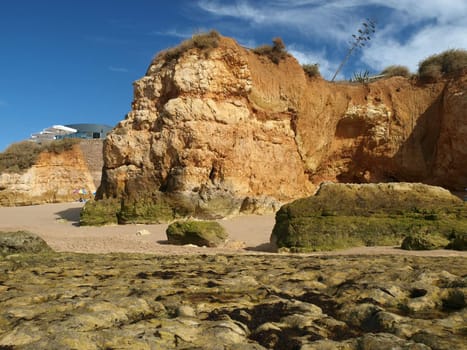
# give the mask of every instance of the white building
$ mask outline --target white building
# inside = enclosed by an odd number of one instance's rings
[[[61,125],[54,125],[51,127],[46,128],[41,131],[42,132],[32,134],[30,138],[30,140],[34,141],[39,143],[43,141],[49,141],[58,139],[61,135],[62,136],[75,133],[79,130],[76,129]]]

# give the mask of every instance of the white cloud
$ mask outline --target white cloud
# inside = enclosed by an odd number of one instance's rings
[[[198,4],[200,8],[216,16],[223,17],[230,17],[246,21],[253,27],[265,27],[272,28],[279,25],[288,28],[292,28],[310,37],[316,37],[342,41],[348,40],[348,26],[349,22],[354,22],[352,27],[358,26],[358,20],[344,12],[353,11],[353,9],[335,7],[332,2],[320,1],[265,1],[261,2],[247,1],[238,1],[233,4],[227,4],[223,2],[215,0],[200,0]],[[311,5],[307,7],[302,7],[305,5]]]
[[[193,34],[193,32],[181,31],[176,30],[178,29],[168,29],[170,30],[162,31],[154,31],[149,34],[151,35],[164,36],[168,36],[185,39],[190,38]]]
[[[459,20],[464,22],[464,25],[467,25],[465,18],[467,15],[467,2],[464,0],[451,0],[442,2],[438,0],[402,0],[371,0],[367,1],[354,1],[361,4],[359,6],[372,4],[384,6],[399,12],[407,14],[412,21],[415,21],[430,18],[436,19],[439,24],[448,23],[454,20]]]
[[[296,45],[293,44],[288,46],[287,50],[291,54],[298,60],[300,64],[319,64],[319,70],[322,76],[326,79],[331,79],[339,63],[329,61],[326,55],[325,51],[314,51],[306,50]],[[339,76],[338,79],[344,78]]]
[[[467,28],[456,26],[446,25],[444,26],[428,26],[420,30],[411,37],[406,42],[402,43],[396,40],[389,35],[383,35],[380,39],[375,41],[372,46],[363,51],[362,56],[362,61],[377,70],[381,70],[390,65],[394,64],[407,66],[413,72],[417,71],[419,62],[431,55],[442,52],[449,49],[467,48]]]
[[[129,70],[127,68],[121,67],[109,66],[108,69],[109,70],[113,72],[123,73],[127,73]]]
[[[242,0],[227,2],[216,0],[199,0],[197,4],[200,8],[214,16],[235,18],[246,22],[253,32],[258,29],[270,30],[278,28],[279,33],[286,32],[290,36],[297,35],[295,42],[306,44],[309,49],[303,50],[298,46],[288,49],[301,61],[319,61],[322,74],[326,78],[336,63],[330,61],[330,57],[341,55],[354,30],[358,28],[362,20],[367,17],[375,18],[378,22],[376,33],[369,46],[354,54],[353,60],[367,66],[371,70],[380,70],[391,64],[400,64],[408,66],[412,71],[416,71],[419,62],[430,55],[454,48],[467,49],[467,0],[451,0],[442,2],[438,0],[289,0],[266,0],[262,1]],[[328,52],[320,50],[325,44]]]

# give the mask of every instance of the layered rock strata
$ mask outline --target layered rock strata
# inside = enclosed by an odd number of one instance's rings
[[[334,257],[219,255],[178,256],[61,254],[57,255],[13,255],[0,261],[0,347],[7,349],[204,349],[335,349],[350,350],[365,349],[448,350],[465,348],[465,333],[467,281],[465,277],[467,258],[438,258],[398,256],[358,256]]]
[[[96,191],[95,181],[96,173],[90,171],[89,163],[80,145],[76,144],[69,150],[65,150],[59,153],[46,151],[41,153],[33,166],[23,173],[6,173],[0,174],[0,206],[12,206],[75,201],[81,199],[92,198],[92,193]],[[88,146],[84,150],[92,149],[95,155],[89,159],[95,159],[102,164],[102,142],[93,146]]]
[[[134,83],[134,98],[131,111],[105,141],[103,181],[96,199],[115,198],[122,201],[122,222],[138,221],[155,202],[164,203],[165,197],[170,196],[168,207],[175,205],[183,208],[180,213],[174,213],[172,219],[179,216],[219,217],[243,212],[256,213],[276,210],[281,203],[312,194],[318,184],[324,180],[350,182],[418,181],[460,190],[467,185],[467,155],[466,102],[467,74],[430,84],[422,84],[400,77],[380,80],[369,84],[334,83],[308,77],[295,59],[289,55],[277,64],[242,47],[230,39],[221,37],[216,48],[208,49],[188,48],[177,57],[161,54],[151,64],[145,76]]]

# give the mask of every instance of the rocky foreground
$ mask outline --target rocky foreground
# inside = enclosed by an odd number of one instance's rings
[[[10,255],[0,259],[0,349],[282,349],[465,349],[466,332],[467,259],[461,257],[345,256],[221,255],[175,256],[134,255],[93,255],[43,253]]]

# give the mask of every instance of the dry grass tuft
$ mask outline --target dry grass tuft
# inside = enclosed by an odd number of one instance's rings
[[[288,55],[284,44],[281,38],[278,37],[273,39],[273,45],[263,45],[253,49],[253,52],[258,55],[268,57],[273,63],[278,64],[281,60],[285,59]]]
[[[408,78],[412,75],[411,74],[408,68],[408,67],[400,65],[393,65],[386,67],[380,74],[384,75],[387,77],[400,76]]]
[[[196,48],[200,50],[204,50],[208,51],[218,47],[220,38],[220,34],[216,30],[212,30],[206,33],[198,33],[193,35],[190,39],[183,41],[180,45],[163,51],[158,54],[153,61],[154,63],[154,60],[163,59],[167,62],[178,59],[182,54],[191,49]]]
[[[467,50],[459,49],[451,49],[453,50],[448,50],[441,53],[430,56],[421,62],[419,64],[418,74],[421,79],[425,81],[435,81],[447,74],[453,74],[460,73],[462,70],[467,69]]]
[[[317,77],[321,77],[321,75],[319,71],[319,64],[315,63],[316,64],[306,64],[302,65],[303,70],[304,70],[308,77],[312,78]]]

